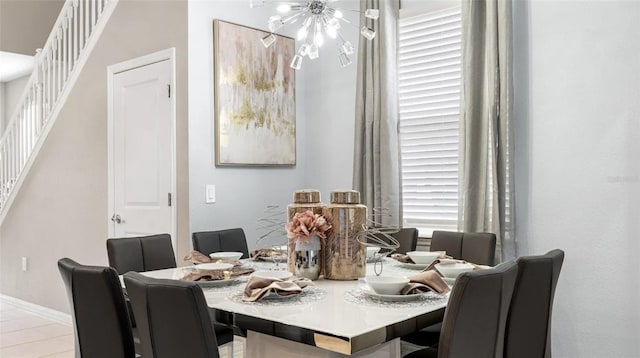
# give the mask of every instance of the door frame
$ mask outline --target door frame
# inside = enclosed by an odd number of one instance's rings
[[[115,237],[114,226],[111,218],[115,209],[114,194],[113,162],[114,156],[114,148],[113,144],[114,138],[113,89],[114,76],[119,73],[160,62],[168,60],[171,68],[171,85],[170,107],[171,125],[170,129],[171,133],[170,137],[171,153],[171,191],[172,195],[171,216],[171,236],[174,252],[177,252],[177,210],[179,198],[177,194],[176,165],[176,92],[175,87],[176,79],[175,56],[175,48],[170,48],[108,66],[107,71],[108,95],[108,126],[107,130],[108,152],[108,214],[107,218],[108,228],[108,237]]]

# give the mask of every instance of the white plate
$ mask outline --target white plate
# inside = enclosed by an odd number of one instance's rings
[[[424,264],[406,263],[400,263],[401,266],[405,268],[411,269],[418,270],[424,269],[430,265],[431,264]]]
[[[206,263],[204,264],[197,264],[199,265],[192,267],[196,269],[211,270],[230,270],[233,268],[233,264],[227,263]]]
[[[299,294],[283,295],[279,295],[275,293],[271,292],[273,293],[270,293],[266,296],[261,299],[264,300],[276,300],[289,299],[301,295]]]
[[[273,279],[287,280],[291,278],[292,277],[292,273],[288,271],[280,270],[260,270],[252,273],[251,276],[254,277]]]
[[[375,292],[367,286],[360,286],[361,290],[367,295],[373,298],[383,301],[401,302],[406,301],[411,301],[419,299],[423,293],[412,294],[404,295],[387,295],[379,294]]]
[[[202,287],[204,288],[213,287],[219,287],[231,285],[238,283],[240,281],[236,278],[230,278],[232,279],[225,280],[221,280],[203,281],[205,280],[197,281],[193,281]]]

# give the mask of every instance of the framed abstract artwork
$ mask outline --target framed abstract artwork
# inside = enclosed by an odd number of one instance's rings
[[[295,53],[295,43],[293,38],[277,35],[276,43],[266,49],[260,40],[270,33],[264,31],[214,19],[214,70],[215,166],[294,166],[296,162],[296,124],[295,71],[289,67]]]

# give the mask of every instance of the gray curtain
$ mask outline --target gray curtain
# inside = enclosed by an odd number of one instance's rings
[[[374,208],[385,208],[389,214],[374,218],[384,226],[400,225],[402,221],[402,212],[400,155],[398,140],[398,127],[397,52],[399,5],[398,0],[361,0],[361,11],[368,9],[380,9],[380,15],[377,21],[370,20],[361,15],[361,26],[365,24],[378,32],[372,42],[360,36],[358,54],[354,162],[353,185],[354,189],[360,191],[362,203],[368,207],[370,217]]]
[[[462,41],[463,94],[460,129],[461,133],[460,190],[459,230],[469,232],[494,232],[498,237],[497,258],[503,261],[515,258],[514,215],[514,191],[512,115],[512,35],[511,0],[462,0],[462,20],[463,24]]]

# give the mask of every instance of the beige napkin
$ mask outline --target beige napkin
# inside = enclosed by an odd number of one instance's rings
[[[235,266],[241,266],[242,262],[238,260],[213,259],[203,254],[196,250],[193,250],[190,254],[184,257],[183,260],[189,262],[193,264],[216,263],[227,263],[231,264]]]
[[[468,263],[474,266],[474,270],[491,268],[491,266],[484,265],[480,265],[468,262],[464,260],[462,260],[454,259],[449,257],[447,258],[441,258],[437,259],[422,271],[427,271],[434,270],[436,264],[441,264],[443,265],[461,263]]]
[[[300,294],[303,288],[312,284],[311,280],[303,278],[297,278],[290,281],[283,281],[279,279],[264,278],[258,277],[251,277],[247,283],[246,287],[245,287],[242,300],[249,302],[254,302],[263,298],[272,293],[281,296],[286,296]]]
[[[281,259],[285,260],[286,258],[286,254],[280,251],[271,249],[258,249],[251,252],[250,255],[252,259],[252,260],[256,261],[262,259]]]
[[[450,291],[448,286],[436,271],[424,271],[409,278],[411,282],[405,286],[401,293],[405,295],[431,291],[435,292],[439,294],[444,294]]]
[[[250,268],[248,269],[243,269],[236,268],[229,270],[197,269],[193,271],[186,274],[181,280],[186,281],[213,281],[227,279],[228,278],[252,273],[256,270]]]
[[[391,255],[392,258],[400,262],[405,263],[415,264],[415,262],[411,259],[409,255],[397,253]],[[440,253],[440,258],[449,258],[451,257],[447,256],[445,251],[436,251]]]
[[[193,264],[210,263],[212,262],[212,260],[209,256],[205,255],[200,252],[196,250],[193,250],[192,252],[183,258],[183,261],[187,261]]]
[[[396,254],[392,254],[391,257],[392,258],[402,263],[406,263],[415,264],[415,263],[409,256],[409,255],[397,253]]]

